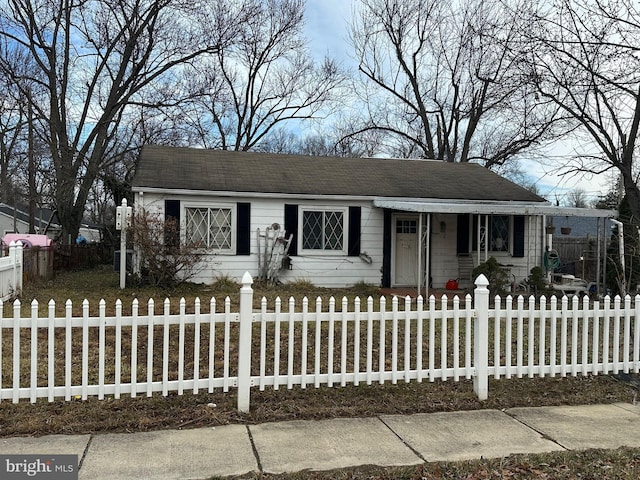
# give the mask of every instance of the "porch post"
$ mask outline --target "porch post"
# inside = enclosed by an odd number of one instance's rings
[[[424,241],[423,234],[423,218],[424,214],[422,212],[419,214],[418,231],[418,256],[417,260],[418,262],[418,266],[417,273],[418,271],[417,288],[417,296],[421,296],[422,278],[422,252],[425,245],[423,242]]]
[[[489,305],[489,292],[488,288],[489,282],[485,276],[482,274],[475,280],[474,301],[475,316],[473,333],[474,337],[474,360],[475,374],[473,378],[473,384],[474,392],[480,401],[488,399],[488,359],[489,325],[488,313]]]

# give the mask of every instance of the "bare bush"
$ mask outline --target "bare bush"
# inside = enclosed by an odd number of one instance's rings
[[[143,209],[135,214],[130,230],[132,242],[139,256],[140,265],[139,280],[143,283],[156,286],[169,287],[189,280],[202,270],[204,265],[201,261],[201,247],[197,244],[185,244],[180,241],[180,227],[178,221],[172,217],[164,218],[160,215],[151,213]]]

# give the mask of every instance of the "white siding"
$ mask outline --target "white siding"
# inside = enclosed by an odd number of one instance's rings
[[[373,208],[370,202],[351,202],[347,206],[361,206],[361,238],[360,251],[371,259],[371,263],[358,257],[344,255],[300,254],[292,258],[292,269],[280,271],[280,280],[284,283],[300,280],[309,281],[318,286],[331,287],[346,287],[361,282],[380,286],[382,261],[383,211]],[[276,222],[284,229],[284,203],[305,206],[345,207],[344,202],[335,200],[329,201],[290,200],[239,197],[232,198],[188,196],[175,197],[144,193],[144,206],[148,211],[164,214],[164,201],[168,199],[181,200],[181,206],[194,202],[213,205],[223,203],[247,202],[251,204],[250,229],[250,255],[231,255],[221,254],[204,256],[205,267],[192,281],[206,283],[211,283],[221,276],[228,276],[239,282],[243,274],[248,271],[254,277],[258,276],[257,241],[257,232],[259,228],[262,232]],[[184,222],[184,211],[180,217]]]
[[[219,277],[228,276],[239,282],[243,274],[248,271],[254,278],[258,276],[257,243],[257,229],[263,231],[276,222],[284,229],[284,204],[297,204],[299,209],[303,207],[334,207],[361,206],[361,235],[360,250],[363,257],[329,254],[308,254],[301,252],[298,244],[298,255],[292,257],[292,269],[280,271],[280,280],[285,283],[301,280],[309,281],[318,286],[331,287],[345,287],[361,282],[377,286],[381,284],[383,259],[383,248],[384,214],[382,209],[374,208],[371,202],[363,201],[346,202],[338,200],[309,200],[239,197],[173,196],[145,193],[143,203],[147,210],[164,214],[164,200],[180,200],[182,209],[188,203],[211,204],[246,202],[251,204],[250,233],[250,255],[231,255],[227,254],[203,255],[204,268],[193,281],[212,284]],[[444,288],[448,280],[458,278],[457,235],[457,214],[433,214],[431,222],[430,273],[433,288]],[[510,270],[517,283],[526,279],[534,266],[541,265],[544,248],[542,237],[542,217],[525,218],[525,257],[515,259],[510,252],[490,252],[501,264],[510,265]],[[477,252],[473,252],[474,267],[478,264]],[[139,194],[136,198],[136,205],[140,205]],[[180,216],[184,223],[184,210]],[[484,251],[480,257],[484,262]]]

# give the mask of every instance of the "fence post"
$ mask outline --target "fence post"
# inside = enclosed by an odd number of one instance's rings
[[[488,315],[489,303],[489,292],[488,288],[489,282],[482,273],[475,281],[474,300],[475,313],[474,328],[474,359],[475,375],[473,379],[473,384],[474,392],[480,401],[488,399],[488,351],[489,333],[488,329],[489,323]]]
[[[21,292],[23,275],[23,247],[22,242],[18,241],[17,242],[11,241],[9,249],[9,258],[11,259],[13,272],[12,285],[15,294],[17,295]]]
[[[242,286],[240,290],[239,325],[238,365],[237,396],[237,407],[239,412],[249,412],[250,406],[250,396],[252,341],[253,292],[252,286],[253,281],[249,272],[245,272],[242,281]]]

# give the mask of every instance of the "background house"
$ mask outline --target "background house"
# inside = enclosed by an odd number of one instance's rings
[[[7,233],[29,233],[29,218],[28,207],[17,205],[9,205],[4,203],[0,203],[0,239]],[[34,217],[35,233],[41,234],[45,234],[53,240],[57,240],[60,235],[62,228],[56,215],[55,211],[45,208],[36,208],[34,212]],[[96,243],[101,241],[100,228],[85,222],[81,225],[80,234],[90,243]]]
[[[408,286],[444,288],[450,279],[459,279],[461,287],[471,287],[470,269],[493,256],[508,269],[515,283],[527,277],[532,267],[541,265],[546,243],[544,228],[547,216],[554,213],[583,214],[585,210],[554,207],[537,195],[476,164],[420,160],[317,157],[153,146],[145,146],[142,151],[133,184],[135,209],[143,209],[179,221],[181,241],[202,243],[204,269],[196,280],[209,283],[222,274],[239,280],[246,270],[256,277],[265,258],[266,233],[281,232],[276,248],[283,250],[277,265],[280,281],[308,280],[319,286],[348,286],[359,282],[392,287]]]

